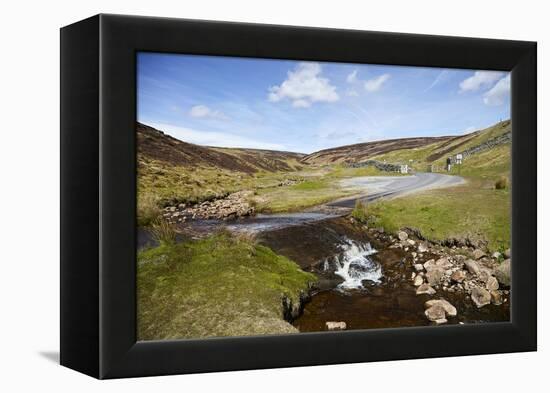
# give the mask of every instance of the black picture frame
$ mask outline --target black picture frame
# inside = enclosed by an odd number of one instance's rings
[[[101,14],[61,29],[61,364],[97,378],[109,378],[313,365],[528,351],[537,349],[536,282],[536,96],[536,43],[530,42],[263,25]],[[291,335],[220,338],[193,340],[136,342],[136,147],[135,134],[136,112],[136,55],[137,51],[380,64],[511,71],[513,139],[512,156],[512,263],[511,322],[485,324],[311,333]]]

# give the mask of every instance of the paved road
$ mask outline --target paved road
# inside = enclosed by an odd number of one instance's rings
[[[441,188],[453,186],[464,183],[464,179],[458,176],[454,176],[436,173],[419,173],[409,176],[376,176],[358,177],[341,180],[341,186],[358,189],[364,188],[367,196],[349,198],[336,201],[327,204],[328,206],[337,207],[353,208],[357,200],[371,201],[387,197],[393,197],[436,188]]]

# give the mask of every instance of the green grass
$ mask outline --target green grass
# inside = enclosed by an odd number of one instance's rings
[[[433,190],[421,194],[385,201],[378,202],[356,208],[352,216],[357,218],[362,217],[368,220],[369,225],[384,227],[387,231],[396,232],[399,228],[408,227],[419,229],[424,236],[432,240],[442,240],[448,238],[468,238],[475,241],[483,240],[487,242],[488,249],[492,251],[502,251],[510,247],[510,228],[511,220],[510,215],[511,203],[509,191],[483,187],[480,181],[471,180],[467,185],[447,189]]]
[[[350,195],[354,192],[340,187],[337,180],[331,179],[320,178],[318,179],[310,179],[304,182],[288,187],[281,187],[259,190],[255,199],[257,209],[262,212],[269,212],[274,213],[296,211],[309,207],[319,205],[324,203],[345,196]]]
[[[301,270],[296,263],[248,239],[233,237],[226,233],[220,233],[201,240],[175,244],[164,244],[158,247],[142,251],[138,255],[137,291],[138,295],[138,340],[172,339],[293,333],[298,331],[283,319],[283,297],[290,299],[294,305],[298,304],[300,294],[307,291],[315,276]]]
[[[276,189],[278,184],[285,179],[302,180],[300,172],[274,172],[260,171],[250,174],[210,167],[196,167],[192,169],[181,166],[175,166],[158,161],[140,158],[138,167],[137,186],[138,195],[137,204],[138,226],[149,226],[159,217],[162,208],[169,204],[186,203],[197,203],[222,197],[230,193],[245,190]]]
[[[511,153],[509,144],[504,144],[465,158],[461,166],[454,165],[450,174],[464,176],[467,180],[467,184],[456,187],[429,191],[419,194],[373,203],[367,206],[361,205],[356,207],[352,214],[355,218],[394,232],[403,227],[419,228],[423,235],[432,240],[442,240],[446,238],[468,238],[475,241],[482,240],[487,242],[490,251],[501,251],[510,247],[511,203],[509,188]],[[474,137],[466,137],[468,142],[458,146],[462,138],[449,145],[441,147],[439,143],[415,149],[393,151],[377,158],[390,161],[414,159],[418,169],[429,163],[425,160],[433,153],[451,147],[450,151],[434,163],[443,168],[447,156],[480,144],[510,130],[510,123],[506,121],[489,128]]]
[[[338,179],[351,177],[366,176],[398,176],[402,174],[395,172],[388,172],[382,171],[373,166],[364,167],[358,168],[347,167],[342,165],[336,165],[330,169],[332,170],[326,175],[329,178],[338,178]]]

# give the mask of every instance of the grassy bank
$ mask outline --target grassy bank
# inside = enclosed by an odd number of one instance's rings
[[[423,193],[370,204],[357,206],[353,213],[358,220],[367,220],[371,225],[382,226],[391,232],[403,227],[419,228],[423,235],[432,240],[442,240],[448,238],[468,238],[475,241],[482,240],[487,242],[487,247],[493,251],[502,251],[510,247],[511,204],[510,183],[510,145],[503,145],[485,152],[469,157],[460,170],[460,174],[467,180],[466,184],[451,188],[431,190]],[[451,174],[459,174],[459,169],[455,166]]]
[[[370,225],[381,226],[387,230],[394,232],[403,227],[409,227],[419,229],[424,236],[432,240],[442,240],[448,238],[468,238],[475,241],[483,240],[488,242],[488,248],[494,251],[498,250],[502,251],[510,247],[510,194],[508,190],[498,190],[486,188],[479,188],[479,182],[474,182],[450,189],[434,190],[421,194],[374,203],[367,206],[359,206],[354,212],[355,217],[361,219],[367,219]]]
[[[254,243],[247,239],[236,238],[226,233],[220,233],[205,239],[176,244],[166,244],[140,252],[138,256],[138,336],[139,340],[195,338],[218,336],[233,336],[293,333],[297,330],[283,319],[283,296],[297,304],[301,293],[307,290],[309,284],[315,280],[314,276],[301,270],[296,263],[275,253],[268,248]]]

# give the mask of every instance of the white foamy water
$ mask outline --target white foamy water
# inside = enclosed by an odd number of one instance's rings
[[[363,288],[363,281],[367,280],[379,283],[382,276],[382,271],[381,266],[370,258],[371,255],[377,252],[369,243],[360,243],[346,238],[344,242],[341,246],[342,253],[325,261],[323,267],[327,271],[332,265],[335,269],[335,273],[344,279],[344,282],[337,286],[341,289],[359,289]]]

